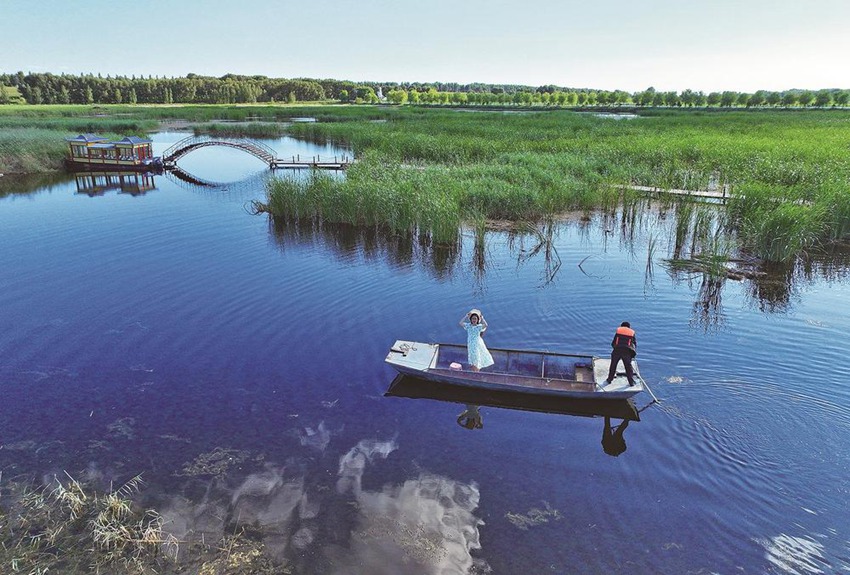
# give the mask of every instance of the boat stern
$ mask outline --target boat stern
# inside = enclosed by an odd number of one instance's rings
[[[606,382],[610,363],[610,358],[594,358],[593,363],[594,380],[598,391],[603,393],[612,397],[618,397],[627,398],[637,394],[644,390],[644,388],[636,359],[631,361],[635,375],[635,385],[631,386],[628,381],[625,372],[618,370],[613,380],[610,384]]]
[[[411,374],[420,374],[435,366],[439,345],[408,341],[404,340],[397,340],[391,347],[384,361],[391,365],[400,372]]]

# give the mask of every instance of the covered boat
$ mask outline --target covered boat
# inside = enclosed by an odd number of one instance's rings
[[[110,141],[105,137],[89,133],[85,133],[72,138],[65,138],[69,146],[69,153],[66,163],[71,169],[126,170],[158,171],[162,169],[161,158],[153,156],[152,141],[147,139],[134,136],[126,137],[120,140]]]
[[[481,389],[501,390],[547,396],[605,399],[627,399],[646,389],[636,362],[632,362],[635,372],[635,385],[630,386],[624,372],[618,372],[610,385],[606,381],[611,359],[585,355],[562,354],[545,351],[531,351],[490,348],[495,364],[479,371],[471,370],[467,363],[467,349],[465,345],[447,344],[433,344],[399,340],[392,345],[385,361],[401,373],[428,380]]]

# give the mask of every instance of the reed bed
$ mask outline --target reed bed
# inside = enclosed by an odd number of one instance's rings
[[[5,129],[0,128],[0,173],[32,173],[54,171],[60,168],[66,154],[67,144],[56,131],[40,128],[27,128]]]
[[[612,207],[619,199],[620,187],[635,185],[698,190],[725,188],[735,197],[730,206],[730,219],[724,230],[738,233],[744,248],[766,260],[785,261],[801,251],[848,234],[850,225],[850,117],[840,112],[783,113],[773,112],[729,113],[648,113],[635,120],[623,121],[562,111],[524,113],[468,112],[414,109],[397,111],[381,123],[350,117],[327,123],[293,124],[289,132],[305,138],[334,141],[352,146],[360,160],[345,179],[330,180],[317,187],[314,179],[269,184],[269,200],[291,192],[307,196],[328,220],[370,223],[381,213],[392,227],[410,225],[397,215],[408,202],[417,218],[415,225],[428,225],[425,209],[432,205],[452,221],[469,220],[480,214],[489,219],[529,220],[551,218],[564,211]],[[688,225],[700,224],[688,216]]]
[[[199,124],[194,126],[193,130],[196,135],[203,134],[226,137],[269,138],[279,138],[286,134],[286,125],[281,123],[261,121],[262,122],[242,123],[217,123]]]
[[[282,130],[310,141],[330,141],[353,148],[359,161],[344,178],[316,177],[275,180],[269,185],[269,210],[297,208],[300,214],[310,207],[329,221],[372,224],[378,222],[397,228],[422,227],[437,237],[452,236],[452,225],[475,218],[540,221],[570,210],[610,209],[620,201],[623,185],[687,189],[725,189],[732,195],[727,231],[736,233],[743,249],[770,261],[786,261],[797,253],[850,236],[850,117],[844,111],[751,111],[721,112],[640,110],[638,119],[620,120],[561,110],[506,112],[379,106],[290,106],[265,104],[255,105],[129,106],[0,106],[0,172],[55,170],[64,152],[64,136],[89,131],[118,135],[143,134],[163,122],[180,120],[209,133],[260,137],[279,136]],[[288,122],[301,117],[317,119],[315,123]]]

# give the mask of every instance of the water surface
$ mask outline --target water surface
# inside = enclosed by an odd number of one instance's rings
[[[72,178],[0,192],[0,468],[3,482],[20,475],[46,479],[65,471],[104,487],[142,473],[148,485],[142,495],[168,518],[183,539],[222,533],[225,519],[264,526],[267,551],[306,573],[836,573],[850,570],[849,395],[844,346],[850,286],[846,254],[814,258],[766,279],[735,281],[669,272],[662,261],[674,252],[670,219],[655,211],[633,230],[618,226],[622,216],[567,219],[553,227],[551,248],[536,250],[538,236],[489,231],[482,246],[467,229],[453,247],[378,230],[251,216],[245,204],[264,195],[262,162],[235,150],[207,148],[180,159],[181,168],[220,187],[202,187],[156,175],[151,186],[121,185],[91,193]],[[464,342],[457,320],[471,307],[483,309],[489,324],[487,345],[606,355],[614,327],[627,319],[637,331],[641,372],[663,402],[642,412],[623,434],[628,449],[615,458],[602,450],[603,419],[483,407],[484,429],[470,431],[454,424],[462,404],[382,396],[394,375],[382,360],[394,339]],[[326,153],[302,142],[270,141],[282,155]],[[159,151],[186,134],[158,134]]]

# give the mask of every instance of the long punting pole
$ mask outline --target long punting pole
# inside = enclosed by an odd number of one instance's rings
[[[637,374],[645,388],[653,399],[653,403],[660,403],[660,402],[654,394],[648,385],[645,379],[638,373],[639,374]]]

